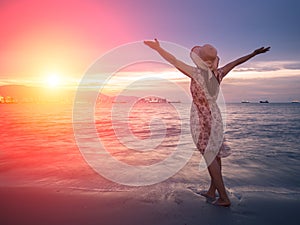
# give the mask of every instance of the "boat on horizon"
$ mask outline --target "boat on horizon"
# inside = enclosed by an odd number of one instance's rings
[[[269,101],[267,100],[261,101],[263,100],[259,101],[259,103],[269,103]]]
[[[251,102],[247,100],[243,100],[243,101],[240,102],[242,103],[249,103]]]
[[[294,100],[290,103],[300,103],[300,101],[298,100]]]

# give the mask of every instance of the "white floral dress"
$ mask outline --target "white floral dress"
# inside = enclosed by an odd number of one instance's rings
[[[197,66],[191,76],[191,80],[190,89],[193,99],[191,110],[191,115],[190,119],[191,131],[194,142],[198,150],[205,156],[205,154],[210,155],[212,161],[216,156],[221,157],[227,157],[230,153],[230,148],[225,142],[224,134],[223,129],[224,129],[223,124],[221,113],[219,108],[217,104],[217,99],[219,91],[219,86],[224,76],[222,69],[218,69],[216,74],[206,68]]]

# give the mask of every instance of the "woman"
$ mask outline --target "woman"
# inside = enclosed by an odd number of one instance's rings
[[[191,78],[191,92],[193,99],[191,114],[191,128],[193,139],[198,149],[203,155],[206,161],[211,179],[209,190],[200,194],[208,199],[207,200],[218,206],[230,206],[231,203],[226,191],[223,180],[221,170],[221,158],[229,155],[229,148],[225,143],[223,136],[223,130],[222,119],[218,108],[216,102],[219,90],[219,85],[225,76],[235,67],[247,61],[257,55],[269,51],[270,47],[264,47],[257,49],[251,53],[225,65],[224,67],[218,69],[219,59],[217,55],[217,51],[213,46],[208,44],[201,46],[196,46],[191,49],[191,57],[196,66],[197,67],[190,66],[179,60],[161,47],[157,39],[153,41],[144,41],[145,44],[156,51],[167,61],[187,76]],[[219,198],[216,200],[216,190],[219,194]]]

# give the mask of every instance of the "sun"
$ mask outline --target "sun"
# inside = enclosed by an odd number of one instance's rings
[[[57,87],[59,86],[61,82],[60,77],[58,74],[51,74],[47,76],[46,83],[48,87]]]

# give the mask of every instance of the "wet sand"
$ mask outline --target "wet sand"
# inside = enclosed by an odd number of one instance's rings
[[[159,197],[153,193],[141,190],[136,192],[131,191],[109,192],[85,191],[79,190],[32,187],[0,187],[1,210],[0,225],[29,224],[33,225],[38,224],[49,225],[70,224],[74,225],[105,224],[111,225],[120,224],[129,224],[133,225],[138,224],[151,225],[156,224],[169,225],[200,224],[289,224],[298,224],[298,210],[300,206],[299,198],[293,198],[281,196],[275,199],[275,194],[260,193],[248,193],[239,199],[232,195],[232,206],[228,208],[217,207],[205,202],[205,199],[189,190],[177,190],[164,196],[163,192]]]

